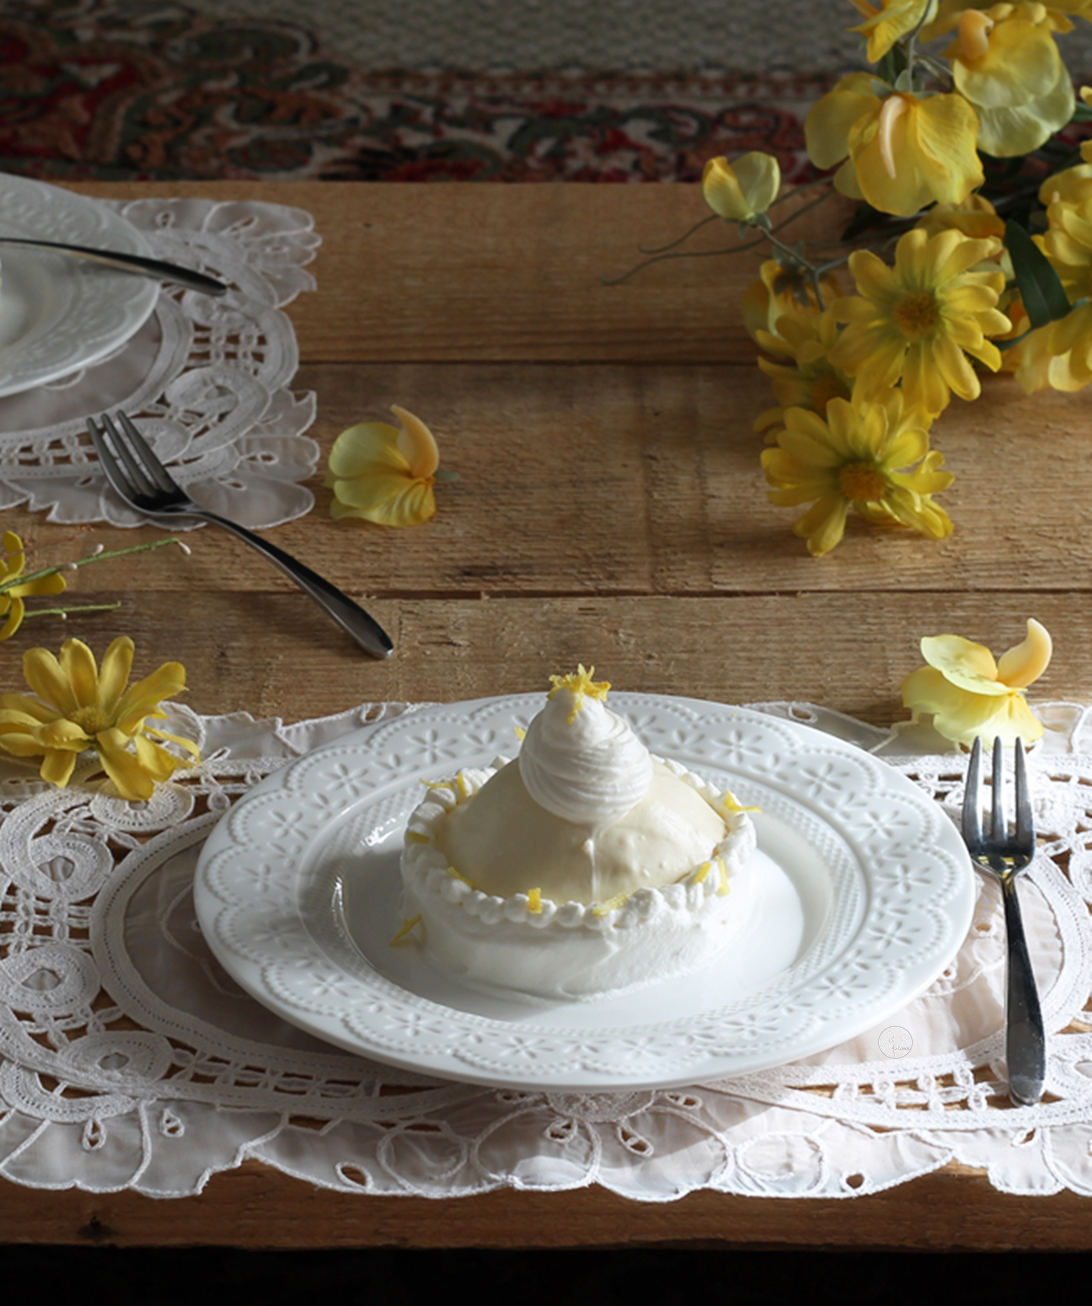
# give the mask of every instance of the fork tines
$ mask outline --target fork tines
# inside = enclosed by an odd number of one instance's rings
[[[1000,738],[995,738],[992,759],[992,796],[989,841],[996,853],[1003,849],[1015,853],[1030,850],[1034,844],[1034,824],[1023,742],[1018,738],[1014,745],[1015,826],[1011,838],[1005,812],[1003,746]],[[976,859],[985,855],[979,806],[981,780],[982,739],[975,739],[967,769],[962,817],[962,832],[964,838]]]
[[[101,428],[92,417],[87,419],[87,427],[105,470],[110,471],[112,453],[121,461],[130,479],[129,494],[149,494],[174,491],[177,487],[150,446],[126,413],[118,410],[116,417],[127,438],[122,438],[112,417],[107,412],[101,415]],[[109,446],[104,453],[103,446],[108,434]]]

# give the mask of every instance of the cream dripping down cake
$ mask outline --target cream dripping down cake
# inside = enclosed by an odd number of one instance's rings
[[[675,762],[654,758],[625,721],[605,706],[609,686],[581,668],[571,675],[554,677],[546,702],[527,729],[518,756],[429,785],[428,795],[410,815],[402,857],[404,935],[413,938],[436,967],[468,984],[555,1000],[595,997],[695,970],[720,952],[746,924],[754,895],[755,825],[729,792],[717,790]]]

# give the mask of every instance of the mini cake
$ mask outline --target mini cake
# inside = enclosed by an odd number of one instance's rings
[[[402,858],[404,933],[415,937],[435,966],[469,984],[548,999],[588,998],[685,973],[700,966],[722,950],[747,922],[754,890],[750,860],[756,844],[753,821],[729,793],[716,790],[676,762],[654,758],[625,722],[606,707],[607,682],[595,683],[583,667],[570,676],[553,677],[546,704],[530,724],[517,757],[434,784],[409,819]]]

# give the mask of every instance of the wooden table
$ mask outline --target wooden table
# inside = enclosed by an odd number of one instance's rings
[[[387,663],[366,659],[278,573],[222,532],[190,535],[191,558],[140,555],[79,573],[72,588],[87,601],[120,599],[121,609],[58,629],[30,621],[4,649],[5,688],[14,688],[22,649],[77,634],[99,650],[118,632],[137,641],[139,673],[175,657],[186,665],[193,709],[303,719],[373,700],[451,700],[532,689],[581,660],[622,688],[726,701],[808,699],[879,724],[900,716],[898,684],[919,662],[919,637],[951,630],[1002,649],[1019,640],[1028,615],[1042,620],[1056,637],[1055,659],[1036,696],[1092,702],[1092,417],[1087,394],[1024,396],[1009,378],[992,379],[975,405],[955,401],[933,432],[958,480],[942,499],[957,527],[946,543],[854,530],[827,559],[813,560],[789,529],[793,514],[768,504],[752,420],[772,402],[740,319],[739,296],[754,274],[755,256],[663,262],[614,289],[601,282],[638,262],[638,244],[664,244],[705,214],[696,187],[190,183],[166,185],[84,184],[83,193],[112,198],[184,194],[288,203],[311,210],[324,243],[312,267],[320,288],[289,306],[302,353],[296,388],[318,392],[315,436],[325,451],[348,424],[384,418],[394,402],[427,420],[459,482],[440,487],[435,520],[404,532],[331,521],[319,474],[314,512],[274,532],[275,540],[366,602],[394,637],[397,653]],[[212,1180],[202,1196],[170,1202],[0,1186],[5,1241],[134,1245],[604,1247],[609,1245],[1085,1248],[1092,1239],[1092,1204],[1069,1194],[1026,1201],[997,1194],[982,1176],[952,1168],[859,1202],[754,1200],[701,1192],[671,1204],[633,1204],[597,1189],[556,1196],[506,1192],[448,1202],[348,1196],[310,1189],[254,1162]],[[9,509],[3,525],[19,531],[36,561],[76,556],[92,541],[119,547],[156,533],[69,527]],[[723,230],[706,229],[696,247],[724,243]]]

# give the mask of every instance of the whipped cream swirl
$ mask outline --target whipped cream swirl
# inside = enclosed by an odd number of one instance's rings
[[[595,698],[560,688],[530,724],[519,755],[520,776],[528,793],[542,808],[567,821],[593,828],[605,826],[632,809],[645,795],[653,775],[652,762],[648,751],[627,724]]]

